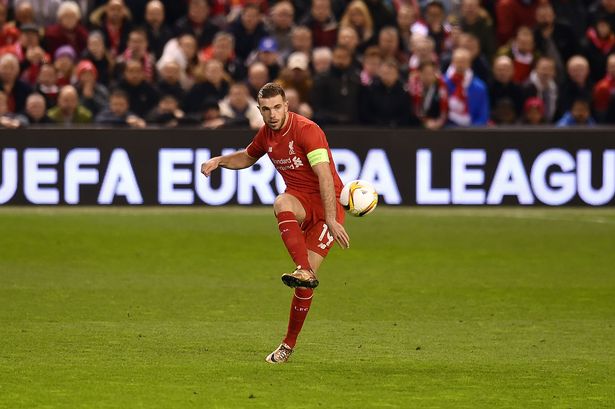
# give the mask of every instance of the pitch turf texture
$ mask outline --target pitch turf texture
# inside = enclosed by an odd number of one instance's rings
[[[264,362],[264,356],[277,346],[286,329],[291,291],[282,285],[279,276],[293,266],[280,240],[270,208],[242,209],[28,209],[0,208],[0,408],[589,408],[615,408],[615,211],[570,209],[379,209],[367,218],[346,220],[352,242],[350,250],[335,249],[321,268],[319,288],[291,363],[275,367]]]

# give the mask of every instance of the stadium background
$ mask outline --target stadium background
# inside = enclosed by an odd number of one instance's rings
[[[281,186],[265,159],[259,167],[239,172],[222,171],[209,181],[198,174],[199,160],[226,150],[244,147],[252,136],[246,111],[228,109],[227,85],[242,81],[250,68],[237,58],[213,63],[207,47],[217,32],[241,32],[233,17],[252,14],[265,21],[258,37],[237,40],[240,55],[270,58],[275,48],[268,38],[274,2],[212,1],[208,12],[213,27],[197,24],[198,38],[184,32],[195,28],[188,18],[189,2],[202,13],[203,1],[163,1],[171,40],[181,33],[186,46],[197,43],[189,62],[175,43],[167,77],[181,79],[181,85],[160,93],[160,78],[149,54],[129,63],[141,41],[128,54],[112,32],[103,59],[84,63],[82,36],[64,36],[55,20],[60,0],[0,1],[2,88],[10,94],[0,101],[0,125],[0,136],[0,408],[318,408],[505,408],[615,408],[615,325],[614,144],[612,127],[559,129],[544,125],[545,102],[551,98],[523,81],[503,88],[488,79],[489,96],[502,89],[500,103],[490,98],[490,114],[485,126],[429,132],[420,128],[428,123],[415,115],[422,98],[412,98],[410,115],[387,116],[408,102],[410,62],[409,34],[422,39],[418,48],[439,47],[434,59],[441,74],[454,47],[475,48],[477,39],[456,37],[461,29],[494,46],[475,56],[476,72],[496,77],[492,64],[500,47],[527,76],[541,57],[509,42],[519,30],[524,49],[534,38],[538,52],[556,60],[557,91],[564,96],[549,124],[555,125],[573,100],[588,101],[596,122],[612,122],[614,75],[606,63],[614,45],[614,1],[551,1],[557,24],[536,23],[537,0],[415,2],[364,0],[374,17],[374,33],[388,23],[398,26],[390,11],[406,17],[399,47],[384,60],[399,57],[401,100],[384,98],[372,107],[380,126],[366,127],[375,117],[361,116],[339,128],[322,121],[344,178],[365,177],[378,185],[383,205],[367,218],[346,218],[353,245],[347,252],[336,248],[322,268],[320,289],[292,360],[285,366],[268,367],[262,359],[278,343],[287,321],[289,294],[278,278],[290,266],[268,205]],[[364,67],[359,59],[345,75],[360,84],[358,99],[330,97],[321,104],[294,94],[293,109],[317,117],[328,104],[352,115],[363,105],[366,89],[382,92],[380,75],[360,75]],[[334,47],[347,1],[332,1],[333,15],[299,35],[314,35],[314,46]],[[104,1],[80,0],[81,22],[96,43],[92,21],[107,12]],[[139,26],[147,2],[110,0],[107,5]],[[303,56],[290,61],[287,48],[278,67],[309,73],[314,84],[329,84]],[[139,118],[109,110],[109,94],[119,87],[142,103],[128,103]],[[144,77],[154,91],[135,92],[123,81],[123,63]],[[68,82],[77,87],[60,109],[45,114]],[[439,88],[446,98],[434,106],[437,127],[447,123],[447,88]],[[303,24],[310,2],[294,1],[294,22]],[[183,112],[156,103],[171,90]],[[8,79],[24,75],[32,87],[15,87]],[[452,204],[507,204],[498,208],[447,206]],[[45,97],[34,97],[28,113],[26,97],[33,87]],[[527,112],[541,114],[533,119],[543,126],[527,127]],[[78,121],[99,122],[95,129],[74,126]],[[75,49],[63,48],[62,37],[74,42]],[[104,75],[105,61],[117,66]],[[576,67],[568,79],[566,62]],[[95,89],[97,98],[82,98]],[[27,106],[16,110],[17,99]]]

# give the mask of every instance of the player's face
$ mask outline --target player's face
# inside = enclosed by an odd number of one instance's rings
[[[286,123],[288,115],[288,101],[284,101],[281,95],[277,95],[271,98],[263,98],[259,99],[259,108],[265,124],[275,131],[282,129]]]

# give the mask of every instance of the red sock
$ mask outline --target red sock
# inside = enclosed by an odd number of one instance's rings
[[[285,343],[292,348],[294,348],[297,339],[307,315],[312,301],[313,293],[313,289],[307,288],[296,288],[294,294],[291,305],[287,334],[283,341]]]
[[[282,239],[288,251],[296,266],[299,266],[303,269],[311,269],[311,268],[308,258],[308,254],[304,236],[296,219],[294,213],[288,211],[284,211],[277,214],[278,225]]]

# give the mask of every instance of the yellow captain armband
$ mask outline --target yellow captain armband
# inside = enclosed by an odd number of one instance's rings
[[[324,162],[329,163],[329,159],[327,149],[323,148],[319,148],[308,153],[307,156],[310,166],[315,166],[316,164]]]

